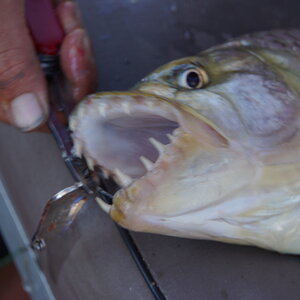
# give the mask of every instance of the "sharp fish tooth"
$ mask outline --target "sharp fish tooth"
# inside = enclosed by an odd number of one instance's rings
[[[86,157],[86,161],[89,169],[93,171],[94,169],[94,160],[90,158]]]
[[[166,146],[154,138],[152,137],[150,138],[149,139],[150,143],[156,148],[160,155],[161,154],[164,152],[164,146]]]
[[[101,104],[98,108],[98,110],[102,117],[106,117],[106,110],[104,106],[102,105]]]
[[[109,174],[106,170],[102,169],[101,171],[104,178],[107,179],[109,178]]]
[[[149,171],[153,169],[153,165],[154,165],[152,161],[151,161],[145,157],[144,156],[140,156],[140,158],[139,158],[142,163],[143,164],[147,171]]]
[[[82,157],[82,152],[83,146],[81,142],[80,141],[76,141],[74,144],[74,152],[76,156],[81,157]]]
[[[175,141],[175,137],[171,134],[167,134],[167,136],[171,142],[174,142]]]
[[[114,173],[117,178],[119,182],[122,186],[128,186],[133,180],[132,178],[124,173],[119,169],[115,169],[114,172]]]
[[[111,205],[108,204],[103,201],[100,197],[97,197],[95,198],[100,207],[107,213],[109,214],[110,213]]]
[[[123,110],[124,108],[125,113],[130,114],[131,114],[130,108],[130,104],[127,102],[123,102],[122,104]]]

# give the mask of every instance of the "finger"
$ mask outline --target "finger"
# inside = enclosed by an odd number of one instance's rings
[[[24,13],[24,0],[18,0],[12,1],[8,0],[1,0],[0,7],[0,18],[1,22],[0,33],[0,121],[4,121],[17,127],[24,131],[27,131],[37,127],[46,120],[48,112],[47,98],[46,93],[46,85],[44,79],[26,24]]]
[[[76,4],[72,1],[64,1],[66,2],[61,2],[57,7],[56,9],[58,17],[60,21],[65,33],[67,34],[74,30],[78,28],[83,28],[83,25],[79,11],[77,8]]]
[[[76,29],[68,34],[65,38],[62,45],[61,50],[61,62],[62,68],[71,86],[73,93],[73,97],[75,101],[80,101],[86,95],[95,91],[97,86],[97,72],[93,54],[91,48],[91,44],[86,32],[84,29]]]
[[[86,95],[95,91],[97,86],[97,71],[94,56],[92,49],[90,40],[86,32],[83,27],[81,18],[75,3],[71,1],[64,1],[57,5],[57,13],[66,35],[62,45],[60,54],[61,60],[61,65],[66,77],[70,84],[75,102],[80,100]]]

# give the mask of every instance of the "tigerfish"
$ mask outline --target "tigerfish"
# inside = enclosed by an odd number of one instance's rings
[[[103,92],[91,95],[78,105],[69,120],[77,155],[86,157],[91,167],[98,165],[120,185],[121,189],[115,193],[112,205],[108,205],[98,198],[99,205],[120,225],[131,230],[195,239],[204,239],[256,246],[281,252],[300,254],[300,107],[300,30],[276,30],[246,35],[206,50],[196,55],[173,61],[159,68],[144,78],[128,92]]]

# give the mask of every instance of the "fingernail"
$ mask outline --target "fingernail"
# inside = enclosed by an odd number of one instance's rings
[[[60,21],[61,22],[63,27],[66,34],[76,29],[76,28],[80,28],[82,27],[82,23],[80,15],[80,13],[76,4],[72,1],[67,1],[60,3],[57,7],[57,11]]]
[[[17,97],[12,101],[11,106],[11,113],[14,125],[24,131],[28,131],[37,127],[44,121],[46,117],[43,111],[42,105],[35,94],[31,93],[26,93]]]

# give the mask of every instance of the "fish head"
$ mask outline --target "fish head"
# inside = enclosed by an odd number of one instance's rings
[[[216,47],[204,52],[197,56],[177,60],[161,67],[145,78],[136,86],[138,90],[170,99],[175,102],[185,104],[212,122],[224,135],[233,140],[237,140],[248,147],[254,146],[271,147],[282,142],[295,133],[299,103],[298,94],[285,82],[289,79],[278,67],[256,53],[242,47],[230,47],[225,45]]]
[[[122,187],[114,196],[112,205],[108,207],[99,199],[99,203],[119,225],[132,230],[193,238],[203,238],[245,244],[255,244],[267,248],[275,247],[276,241],[269,241],[267,230],[262,230],[270,218],[270,210],[278,215],[277,205],[284,197],[289,199],[295,191],[286,187],[296,185],[296,167],[291,162],[296,158],[299,147],[298,127],[299,123],[299,101],[296,91],[287,84],[284,72],[279,72],[274,66],[243,47],[230,46],[213,48],[198,55],[174,61],[163,66],[144,78],[131,91],[100,93],[91,95],[77,107],[70,120],[76,152],[86,157],[91,167],[97,164]],[[285,251],[284,245],[280,250]]]

